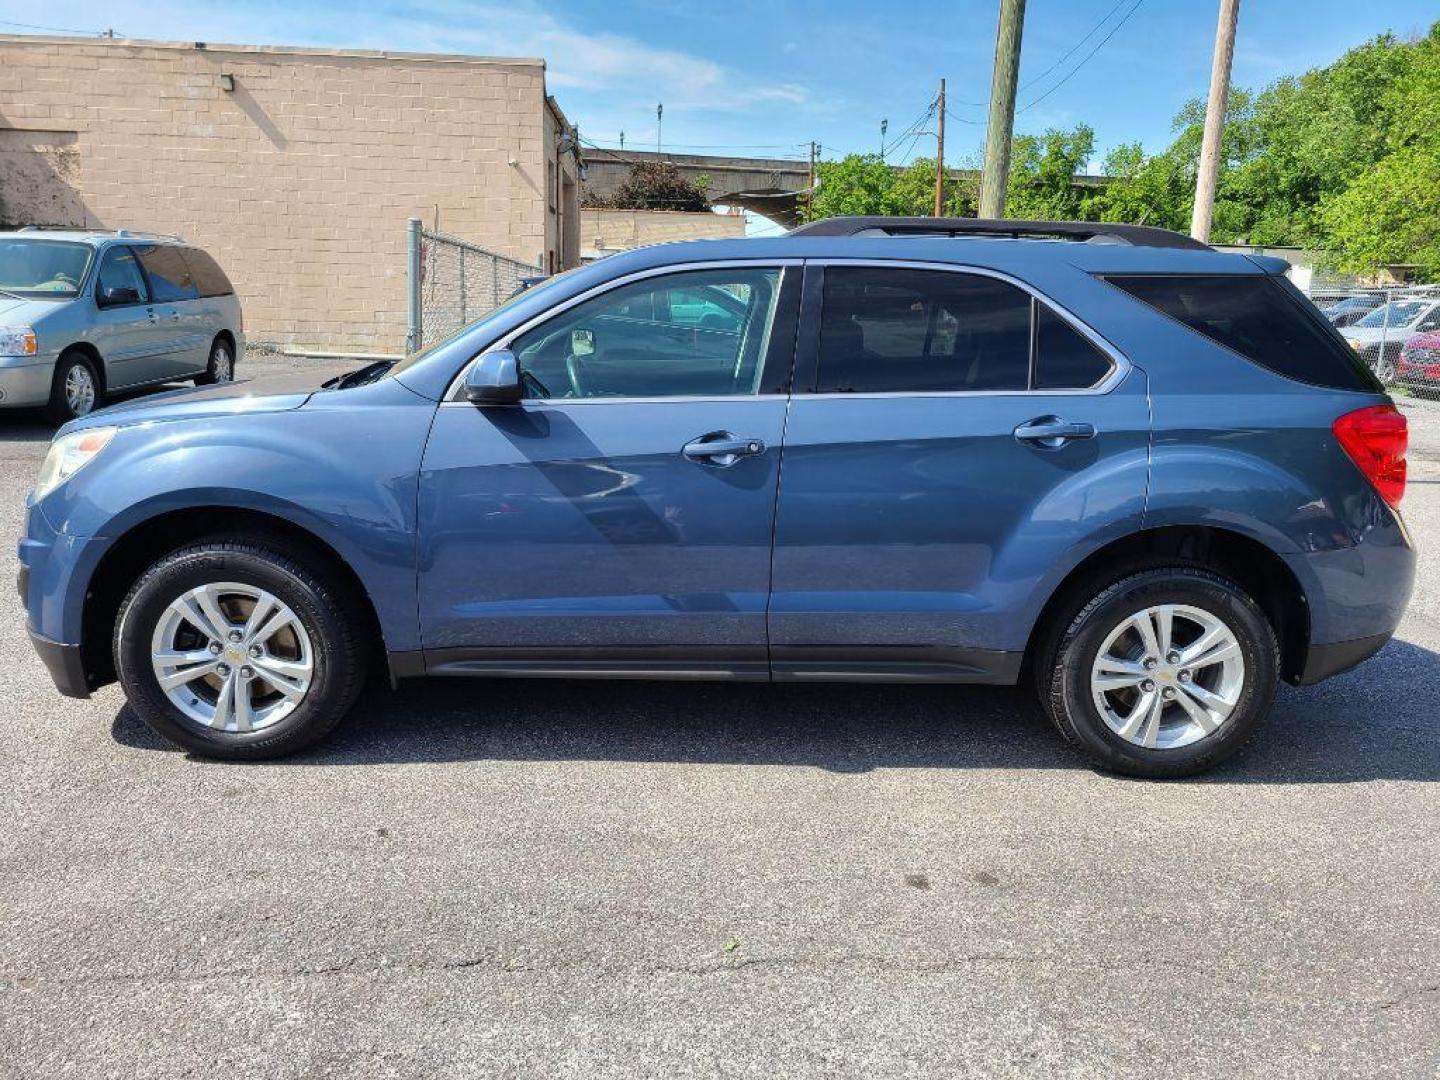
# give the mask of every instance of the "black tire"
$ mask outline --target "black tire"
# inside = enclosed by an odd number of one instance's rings
[[[1162,566],[1132,573],[1104,587],[1075,610],[1065,628],[1037,658],[1036,679],[1042,706],[1062,735],[1103,769],[1143,778],[1176,778],[1203,772],[1236,753],[1248,743],[1270,713],[1279,673],[1279,650],[1273,628],[1256,602],[1236,583],[1217,573],[1191,566]],[[1228,718],[1213,732],[1188,745],[1169,748],[1147,748],[1128,741],[1106,724],[1092,696],[1090,674],[1099,650],[1109,634],[1132,614],[1159,604],[1182,604],[1198,608],[1222,620],[1238,640],[1245,671],[1240,693]]]
[[[134,711],[157,734],[204,758],[248,760],[278,757],[301,751],[327,736],[351,708],[364,684],[369,643],[362,629],[368,625],[352,595],[317,571],[283,541],[267,539],[261,542],[203,541],[164,556],[139,578],[121,606],[113,642],[117,675]],[[294,710],[268,727],[248,732],[215,730],[185,715],[162,691],[151,662],[151,644],[157,623],[171,602],[188,590],[217,581],[262,588],[290,607],[302,624],[312,646],[314,670],[310,687]]]
[[[201,386],[233,381],[235,376],[235,361],[234,348],[223,334],[215,338],[211,347],[206,372],[194,378],[195,385]],[[228,377],[222,379],[220,375],[223,365],[228,365]]]
[[[96,364],[83,352],[72,350],[63,353],[56,363],[50,396],[45,411],[48,420],[58,425],[88,414],[103,404],[104,396],[104,386],[103,377]],[[76,409],[67,390],[72,372],[78,369],[87,374],[93,389],[93,399],[88,408]]]

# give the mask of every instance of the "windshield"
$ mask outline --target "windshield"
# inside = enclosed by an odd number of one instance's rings
[[[94,250],[88,244],[35,238],[0,238],[0,290],[32,299],[69,299],[77,296]]]
[[[1356,325],[1363,328],[1402,327],[1414,321],[1428,305],[1422,300],[1402,300],[1393,302],[1376,310],[1360,320]]]
[[[522,291],[517,292],[498,306],[448,336],[409,355],[389,369],[389,374],[397,374],[407,369],[423,358],[440,349],[477,326],[498,316],[522,300],[528,300],[538,294],[550,289],[558,282],[566,278],[581,267],[576,267],[546,279],[542,282]]]

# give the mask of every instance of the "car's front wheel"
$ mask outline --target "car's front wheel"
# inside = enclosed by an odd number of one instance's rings
[[[143,574],[122,604],[114,640],[116,671],[133,709],[145,723],[162,736],[202,756],[231,759],[275,757],[301,750],[327,736],[350,708],[363,685],[365,649],[353,598],[311,569],[280,543],[251,544],[215,541],[197,544],[165,556]]]
[[[80,351],[71,351],[63,354],[57,362],[53,378],[50,398],[46,408],[47,417],[57,425],[90,414],[103,400],[103,385],[101,375],[90,358]]]
[[[1207,769],[1238,751],[1256,731],[1271,710],[1280,662],[1275,634],[1263,611],[1239,585],[1223,576],[1197,567],[1175,566],[1139,571],[1103,588],[1076,613],[1039,670],[1042,702],[1060,732],[1102,766],[1125,774],[1154,778],[1186,776]]]

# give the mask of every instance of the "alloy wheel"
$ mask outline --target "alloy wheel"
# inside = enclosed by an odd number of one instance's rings
[[[97,395],[94,377],[89,368],[83,363],[77,363],[72,365],[66,373],[64,390],[66,403],[72,415],[77,417],[86,415],[92,411],[95,405]]]
[[[160,688],[172,705],[191,721],[209,730],[242,733],[261,730],[280,722],[303,703],[315,678],[314,655],[309,635],[294,609],[261,588],[232,582],[219,582],[188,590],[169,604],[157,622],[151,643],[151,666]]]
[[[1213,613],[1191,605],[1163,604],[1142,609],[1119,623],[1103,641],[1092,667],[1090,686],[1093,702],[1109,728],[1130,743],[1149,749],[1169,749],[1190,745],[1215,733],[1230,719],[1244,688],[1246,671],[1241,646],[1233,629]]]

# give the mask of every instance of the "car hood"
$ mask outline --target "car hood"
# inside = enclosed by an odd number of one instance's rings
[[[1394,326],[1388,328],[1365,328],[1365,327],[1352,326],[1341,328],[1340,332],[1345,338],[1365,344],[1377,344],[1384,340],[1388,342],[1400,341],[1408,338],[1413,335],[1413,330],[1404,327]]]
[[[140,397],[98,410],[65,426],[66,431],[89,427],[133,424],[254,413],[287,411],[299,408],[319,387],[323,377],[312,373],[299,373],[202,387],[183,389]]]
[[[62,304],[55,301],[43,301],[16,297],[0,292],[0,325],[32,325],[45,315],[57,309]]]

